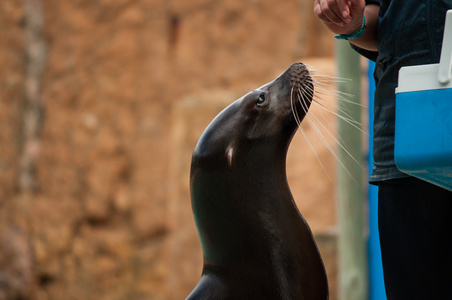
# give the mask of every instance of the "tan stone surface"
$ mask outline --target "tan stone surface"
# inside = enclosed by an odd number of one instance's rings
[[[271,80],[295,61],[309,57],[332,54],[332,39],[314,18],[310,1],[267,1],[255,0],[207,1],[128,0],[70,1],[41,0],[44,18],[43,37],[48,53],[40,88],[44,112],[33,172],[35,188],[25,192],[19,185],[23,115],[22,104],[26,65],[23,2],[5,1],[0,6],[0,179],[0,232],[4,238],[0,244],[0,300],[22,289],[24,299],[182,299],[199,279],[202,258],[191,212],[188,185],[190,158],[194,144],[206,125],[226,105],[250,90]],[[288,174],[293,192],[301,211],[316,232],[322,232],[336,224],[332,185],[301,134],[297,134],[290,151]],[[330,175],[334,180],[334,161],[313,137],[314,149]],[[333,60],[311,60],[310,64],[331,73]],[[313,130],[306,128],[309,137]]]
[[[0,138],[1,142],[0,151],[0,180],[2,188],[0,190],[0,205],[4,204],[12,195],[16,184],[15,180],[18,170],[20,141],[17,136],[19,132],[21,101],[23,96],[24,76],[24,69],[23,50],[25,42],[23,27],[21,23],[23,15],[23,9],[20,4],[14,1],[8,1],[1,4],[0,15],[0,105]]]

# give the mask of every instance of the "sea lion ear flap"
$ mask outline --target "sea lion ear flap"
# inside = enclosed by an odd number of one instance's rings
[[[229,167],[232,167],[234,162],[234,147],[231,145],[229,145],[226,149],[226,157],[228,164]]]

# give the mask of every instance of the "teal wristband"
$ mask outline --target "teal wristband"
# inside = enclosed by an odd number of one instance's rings
[[[366,27],[366,20],[364,15],[363,14],[363,19],[362,26],[356,31],[349,34],[345,34],[337,35],[334,37],[337,39],[348,40],[352,40],[357,39],[362,36],[365,31]]]

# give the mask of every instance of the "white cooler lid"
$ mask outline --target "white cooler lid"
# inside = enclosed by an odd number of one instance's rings
[[[399,79],[398,86],[396,89],[396,93],[439,89],[452,88],[452,10],[448,10],[446,16],[443,39],[440,62],[439,64],[433,64],[414,66],[402,67],[399,72]]]

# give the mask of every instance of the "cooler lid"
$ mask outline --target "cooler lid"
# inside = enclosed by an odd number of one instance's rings
[[[452,88],[452,80],[445,84],[440,83],[438,79],[439,64],[427,64],[429,65],[410,66],[406,67],[402,67],[399,72],[399,79],[398,86],[396,89],[396,93],[429,90]]]
[[[396,93],[439,89],[452,88],[452,10],[448,10],[446,14],[440,62],[439,64],[434,64],[414,66],[402,67],[399,72],[399,81],[398,86],[396,89]]]

